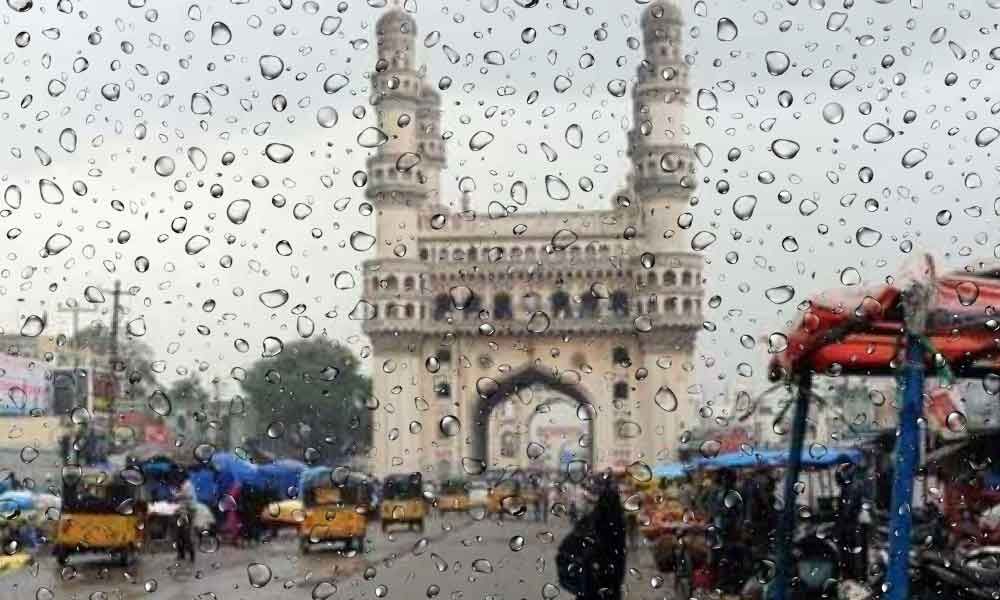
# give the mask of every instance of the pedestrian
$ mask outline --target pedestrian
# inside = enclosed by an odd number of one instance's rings
[[[195,550],[193,540],[193,523],[195,514],[195,491],[191,479],[186,479],[181,485],[176,493],[175,500],[179,506],[175,516],[175,544],[177,552],[177,561],[183,561],[186,555],[193,565],[195,558]]]
[[[600,478],[598,494],[593,510],[579,520],[560,545],[556,559],[560,584],[580,600],[620,600],[622,583],[625,575],[626,545],[625,516],[620,497],[611,481]]]
[[[862,518],[864,499],[863,487],[856,478],[859,474],[850,469],[838,469],[836,477],[840,490],[836,523],[837,540],[842,558],[842,565],[848,577],[859,579],[864,576],[864,558],[867,553],[867,537],[866,524]]]

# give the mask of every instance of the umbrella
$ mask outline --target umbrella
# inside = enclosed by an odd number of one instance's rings
[[[21,511],[33,510],[36,506],[36,496],[32,492],[21,490],[11,490],[0,494],[0,506],[4,507],[2,512],[9,512],[12,507],[15,507]]]

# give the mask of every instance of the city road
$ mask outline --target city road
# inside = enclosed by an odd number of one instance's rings
[[[430,519],[424,535],[405,531],[383,535],[375,523],[370,528],[367,549],[363,556],[348,556],[335,550],[315,551],[301,556],[295,537],[289,533],[248,548],[221,546],[213,552],[199,553],[194,567],[176,562],[171,551],[145,552],[137,564],[127,569],[107,562],[82,557],[63,569],[48,555],[40,555],[35,565],[0,576],[0,597],[21,600],[118,600],[141,598],[150,600],[304,598],[315,600],[415,600],[426,598],[445,600],[570,600],[572,595],[558,587],[555,559],[558,543],[569,529],[566,520],[553,517],[548,524],[519,519],[475,521],[464,515]],[[648,548],[643,547],[630,553],[624,598],[660,600],[672,597],[670,580],[659,578]]]

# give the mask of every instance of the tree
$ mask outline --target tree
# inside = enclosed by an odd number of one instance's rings
[[[278,356],[259,359],[248,370],[241,384],[247,402],[257,414],[261,437],[272,450],[301,453],[307,450],[309,455],[320,454],[318,458],[332,463],[364,452],[371,444],[371,416],[365,404],[371,393],[371,380],[359,371],[360,361],[344,346],[324,338],[313,338],[289,343]]]
[[[171,383],[167,391],[167,395],[172,403],[174,410],[181,410],[188,411],[202,409],[210,401],[210,395],[206,389],[202,386],[200,381],[195,374],[191,374],[186,377],[175,381]]]

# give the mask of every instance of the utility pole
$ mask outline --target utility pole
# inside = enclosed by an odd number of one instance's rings
[[[72,317],[72,349],[74,353],[73,363],[74,369],[79,368],[80,358],[79,354],[80,346],[78,338],[79,330],[79,317],[81,312],[94,313],[100,310],[94,307],[88,309],[82,308],[79,304],[75,302],[65,304],[60,303],[55,311],[62,313],[71,313]]]
[[[109,434],[111,433],[115,413],[117,396],[119,392],[118,379],[116,372],[119,361],[119,349],[118,338],[121,285],[120,280],[116,280],[111,291],[112,299],[112,306],[110,340],[109,354],[110,372],[112,387],[110,395],[108,408],[109,428]]]

